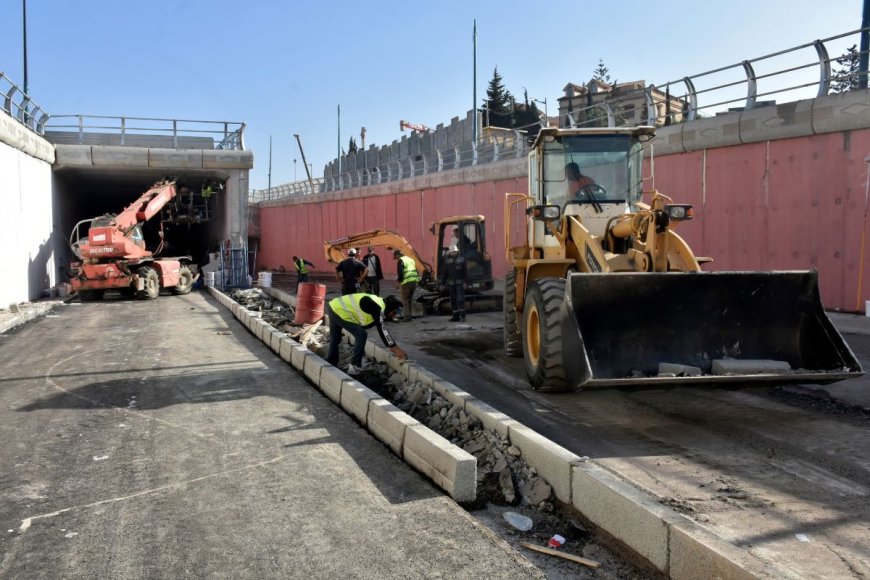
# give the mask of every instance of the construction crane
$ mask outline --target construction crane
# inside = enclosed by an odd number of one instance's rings
[[[294,134],[295,139],[296,138],[300,152],[303,162],[303,166],[304,166],[312,193],[314,193],[314,186],[310,171],[306,159],[304,152],[299,134]]]
[[[421,124],[414,124],[407,122],[403,120],[400,120],[400,131],[403,131],[407,128],[414,132],[419,133],[426,133],[431,130],[426,126]]]

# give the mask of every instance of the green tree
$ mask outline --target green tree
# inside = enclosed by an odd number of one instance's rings
[[[830,88],[830,93],[843,93],[858,88],[859,82],[858,76],[860,56],[856,45],[852,45],[845,54],[834,60],[840,67],[832,71],[832,82]]]
[[[485,126],[493,126],[511,128],[511,114],[515,107],[513,95],[504,87],[503,80],[496,67],[487,89],[487,97],[484,102],[484,122]]]
[[[609,69],[604,65],[603,59],[599,59],[599,62],[596,68],[594,69],[592,79],[596,80],[610,84],[610,80]]]

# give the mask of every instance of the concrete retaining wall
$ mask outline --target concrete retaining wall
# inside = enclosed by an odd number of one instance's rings
[[[55,223],[51,166],[54,156],[54,150],[52,145],[0,110],[0,248],[4,249],[0,264],[0,307],[4,308],[10,304],[24,302],[39,298],[45,289],[53,287],[57,281],[56,256],[62,236],[52,228]]]
[[[386,363],[412,381],[418,381],[481,421],[485,426],[508,438],[522,452],[522,458],[550,484],[557,499],[575,510],[610,537],[635,553],[664,574],[677,580],[694,580],[698,578],[739,579],[773,576],[763,562],[723,540],[593,462],[574,454],[417,364],[397,359],[386,349],[367,340],[366,356]],[[411,465],[427,476],[458,501],[470,501],[476,495],[476,461],[474,457],[454,446],[350,377],[291,340],[283,338],[276,353],[306,375],[324,394],[351,414],[375,436]],[[258,315],[248,311],[214,288],[210,288],[212,294],[255,334],[262,331]],[[274,288],[261,288],[269,295],[287,304],[295,305],[295,296]]]

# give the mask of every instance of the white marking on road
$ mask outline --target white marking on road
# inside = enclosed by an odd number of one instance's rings
[[[19,532],[22,533],[29,529],[34,521],[54,517],[73,510],[87,509],[103,505],[120,502],[160,492],[166,490],[188,485],[215,478],[222,477],[254,468],[264,467],[285,460],[290,455],[281,455],[268,460],[231,469],[183,481],[168,484],[128,495],[98,501],[86,504],[65,508],[48,513],[24,518],[19,527]]]
[[[106,459],[110,456],[106,455],[102,455],[104,456],[93,456],[93,460],[96,461],[101,461]]]

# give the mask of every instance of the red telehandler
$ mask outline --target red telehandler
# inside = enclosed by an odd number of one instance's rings
[[[73,229],[70,238],[70,245],[74,253],[80,260],[71,263],[71,286],[83,301],[100,300],[106,290],[118,290],[124,296],[150,300],[156,299],[161,288],[170,288],[177,294],[182,295],[190,292],[196,279],[189,256],[169,258],[155,258],[155,254],[159,254],[163,246],[163,231],[161,222],[159,247],[153,252],[146,249],[142,226],[177,196],[176,183],[172,181],[160,181],[150,188],[118,215],[108,214],[95,218],[80,221]],[[80,230],[84,224],[89,224],[86,238],[80,238]]]

